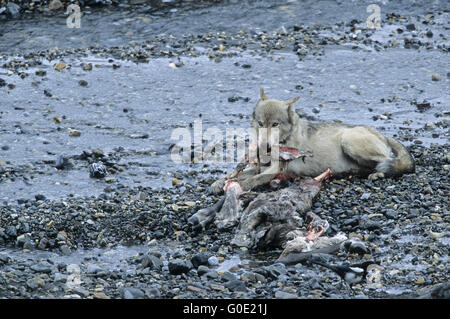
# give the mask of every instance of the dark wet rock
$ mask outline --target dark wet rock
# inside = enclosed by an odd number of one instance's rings
[[[208,271],[208,272],[204,274],[206,278],[211,280],[212,279],[217,279],[219,276],[217,272],[218,271],[213,270],[212,270]]]
[[[433,288],[430,294],[432,298],[441,299],[450,299],[450,283],[448,280],[447,282],[437,286],[438,287]]]
[[[36,194],[35,197],[36,201],[42,201],[46,199],[46,197],[42,194]]]
[[[225,271],[221,276],[222,281],[231,281],[239,279],[232,273],[228,271]]]
[[[392,219],[396,219],[398,216],[398,212],[392,209],[387,209],[385,213],[384,214],[387,218]]]
[[[6,6],[6,12],[9,16],[13,18],[17,18],[19,16],[20,12],[20,6],[15,3],[11,2],[7,2],[9,3]]]
[[[16,238],[17,236],[17,228],[15,226],[11,225],[12,226],[7,226],[5,229],[5,234],[10,237]]]
[[[240,278],[241,280],[250,282],[254,283],[261,282],[266,282],[266,280],[264,276],[258,273],[257,273],[250,271],[246,271],[248,272],[243,273]]]
[[[286,266],[282,263],[276,263],[269,266],[267,266],[267,269],[272,276],[277,277],[281,275],[283,275],[287,273]]]
[[[362,227],[370,231],[376,230],[381,228],[381,223],[377,221],[370,221],[372,220],[364,222],[363,223]]]
[[[79,85],[83,87],[87,87],[88,86],[88,82],[84,80],[80,80],[78,83]]]
[[[411,23],[412,24],[407,24],[406,27],[407,30],[412,31],[416,30],[415,24]]]
[[[36,72],[35,70],[35,74],[38,76],[41,76],[42,77],[46,75],[48,73],[44,70],[37,70]]]
[[[355,226],[359,224],[359,217],[355,216],[356,217],[352,217],[344,220],[342,222],[344,226]]]
[[[0,78],[0,87],[2,87],[6,86],[7,83],[6,82],[4,79]]]
[[[246,292],[247,290],[247,289],[244,282],[240,280],[231,280],[227,282],[223,285],[231,291],[235,292],[236,291]]]
[[[233,96],[228,98],[228,102],[232,103],[236,102],[240,100],[243,100],[245,102],[249,102],[250,100],[250,98],[246,97],[237,96]]]
[[[1,254],[0,252],[0,264],[4,265],[9,263],[11,259],[10,257],[4,254]]]
[[[347,241],[342,244],[349,253],[354,253],[362,255],[370,253],[369,252],[369,251],[365,244],[359,240],[355,239],[351,239]]]
[[[91,178],[104,178],[107,174],[106,166],[101,163],[91,163],[93,164],[89,165],[89,174]]]
[[[169,267],[169,272],[173,275],[177,275],[189,272],[189,270],[193,268],[192,262],[180,259],[175,259],[170,261],[169,260],[168,269]]]
[[[201,266],[198,266],[197,270],[197,274],[200,276],[202,276],[210,271],[210,270],[207,266],[203,265],[199,265]]]
[[[208,264],[208,260],[209,256],[206,254],[204,253],[200,253],[195,255],[191,258],[191,262],[195,268],[196,268],[201,265],[206,265]]]
[[[414,100],[410,103],[416,106],[419,112],[423,112],[429,110],[431,107],[431,103],[425,100],[422,102],[418,102],[415,100]]]
[[[42,238],[39,242],[37,248],[41,250],[43,250],[47,247],[48,243],[48,239],[46,238]]]

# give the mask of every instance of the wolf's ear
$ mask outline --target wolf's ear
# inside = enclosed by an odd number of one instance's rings
[[[291,100],[285,101],[286,104],[290,106],[291,105],[298,101],[299,100],[299,96],[295,97],[295,98]]]
[[[262,88],[260,88],[260,99],[262,100],[266,100],[269,98],[265,95],[264,90],[263,88]]]
[[[292,100],[286,101],[285,103],[287,104],[288,108],[288,114],[290,123],[294,125],[298,119],[298,115],[296,114],[295,107],[295,102],[298,101],[299,97],[297,97]]]

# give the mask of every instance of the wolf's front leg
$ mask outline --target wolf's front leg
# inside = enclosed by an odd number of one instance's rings
[[[223,189],[226,183],[229,179],[232,174],[227,174],[227,175],[217,180],[212,184],[210,188],[212,193],[215,194],[219,194],[223,193]],[[252,176],[256,175],[257,171],[257,167],[250,167],[245,169],[233,180],[237,180],[240,183],[241,180],[243,180],[247,179]]]
[[[240,184],[243,191],[249,191],[254,188],[261,185],[267,184],[275,178],[281,173],[280,169],[278,165],[273,165],[267,169],[262,173],[250,177],[242,180],[239,179],[239,184]]]
[[[227,176],[220,178],[213,183],[210,187],[211,192],[214,194],[219,194],[223,193],[224,190],[223,189],[225,185],[227,178]]]

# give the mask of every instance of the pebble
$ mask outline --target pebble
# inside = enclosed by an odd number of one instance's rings
[[[232,273],[228,271],[226,271],[222,273],[221,276],[222,281],[231,281],[239,279]],[[243,280],[242,277],[241,280]]]
[[[199,265],[201,266],[198,266],[197,271],[198,276],[202,276],[210,271],[210,270],[207,266],[203,265]]]
[[[144,299],[145,297],[145,296],[144,292],[140,289],[132,287],[126,287],[128,288],[123,288],[121,291],[121,295],[123,299]]]
[[[66,64],[63,62],[59,62],[55,64],[54,67],[55,70],[60,71],[66,68]]]
[[[85,71],[91,71],[93,67],[92,64],[93,63],[89,63],[81,68]]]
[[[416,30],[415,24],[411,23],[412,24],[407,24],[406,27],[407,30],[412,31]]]
[[[145,268],[149,267],[150,269],[161,270],[162,266],[163,268],[163,263],[159,257],[152,255],[147,255],[143,257],[141,264],[141,268],[145,269]]]
[[[208,255],[204,253],[200,253],[195,255],[191,258],[191,262],[195,268],[199,267],[201,265],[207,265],[208,263]]]
[[[40,276],[36,276],[31,279],[27,280],[26,284],[30,289],[35,290],[39,288],[44,288],[45,284],[45,282]]]
[[[18,17],[19,16],[20,6],[12,2],[8,2],[6,6],[6,8],[10,15],[14,18]]]
[[[371,194],[369,193],[365,193],[361,195],[360,199],[362,200],[366,200],[370,198]]]
[[[110,297],[103,292],[97,292],[93,293],[93,299],[110,299]]]
[[[212,256],[208,258],[208,265],[213,267],[218,265],[219,263],[219,261],[217,257],[216,256]]]
[[[297,295],[290,293],[279,290],[275,292],[275,298],[278,299],[297,299],[298,297]]]
[[[89,274],[95,274],[102,271],[103,269],[97,265],[95,264],[89,264],[86,270],[86,273]]]
[[[240,280],[231,280],[227,282],[223,285],[231,291],[233,292],[238,291],[246,292],[247,290],[247,289],[244,282]]]
[[[57,0],[51,0],[49,4],[49,9],[55,11],[59,10],[59,9],[63,8],[63,3],[62,5],[61,1]]]
[[[35,264],[30,267],[30,269],[36,272],[45,273],[51,273],[52,271],[52,265],[51,265],[47,262],[43,261],[45,262],[42,262]]]
[[[428,122],[426,123],[424,128],[429,131],[434,130],[436,129],[436,125],[432,122]]]
[[[89,172],[89,176],[92,178],[104,178],[107,174],[106,166],[101,163],[102,162],[96,162],[98,163],[94,163],[90,164],[88,168]]]
[[[432,81],[441,81],[442,78],[441,75],[437,74],[432,74]]]
[[[189,270],[193,268],[193,266],[191,262],[189,261],[179,259],[175,259],[170,261],[169,260],[168,269],[169,267],[169,272],[173,275],[178,275],[180,274],[189,272]]]
[[[74,129],[69,129],[69,136],[73,137],[77,137],[81,136],[81,131]]]
[[[36,201],[42,201],[46,199],[46,197],[42,194],[36,194],[35,197]]]

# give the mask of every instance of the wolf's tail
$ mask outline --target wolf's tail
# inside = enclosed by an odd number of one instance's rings
[[[394,139],[388,137],[387,139],[390,146],[396,158],[380,163],[377,167],[377,171],[382,172],[387,176],[399,176],[403,174],[411,173],[415,173],[415,165],[413,157],[403,145]]]

